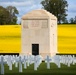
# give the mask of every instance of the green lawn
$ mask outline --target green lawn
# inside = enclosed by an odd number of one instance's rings
[[[46,67],[46,64],[43,62],[39,67],[37,71],[34,71],[34,65],[33,64],[28,67],[26,68],[28,69],[23,69],[23,72],[21,73],[20,74],[17,67],[16,69],[14,65],[13,64],[13,69],[14,70],[10,71],[8,66],[6,64],[5,67],[5,75],[76,75],[76,65],[71,65],[71,67],[67,67],[66,65],[61,64],[61,68],[59,68],[53,63],[51,63],[50,68],[52,69],[48,70]]]

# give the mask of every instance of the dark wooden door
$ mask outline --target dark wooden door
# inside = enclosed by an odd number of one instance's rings
[[[32,55],[39,55],[39,44],[32,44]]]

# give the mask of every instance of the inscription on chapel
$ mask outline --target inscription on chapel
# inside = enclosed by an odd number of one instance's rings
[[[40,26],[40,21],[38,20],[30,20],[30,27],[35,28]]]
[[[23,28],[47,28],[48,26],[48,21],[46,20],[25,20],[23,23]]]

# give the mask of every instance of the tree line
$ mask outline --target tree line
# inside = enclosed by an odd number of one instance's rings
[[[17,24],[17,14],[19,14],[19,13],[16,7],[12,6],[8,6],[5,8],[1,6],[0,7],[0,25],[8,25],[6,24],[10,25],[14,25]]]
[[[69,7],[67,0],[45,0],[41,1],[41,3],[43,7],[42,8],[48,11],[56,16],[58,20],[58,24],[62,24],[60,23],[67,24],[76,24],[76,15],[74,18],[70,18],[68,21],[67,16],[69,14],[65,13],[68,12],[68,5]],[[5,8],[1,6],[0,7],[0,25],[8,24],[12,25],[13,23],[13,25],[17,24],[17,16],[19,13],[16,7],[12,6],[8,6]]]
[[[68,12],[68,5],[69,7],[67,0],[43,0],[41,3],[44,9],[48,11],[56,16],[58,20],[58,24],[64,23],[62,24],[69,24],[67,23],[71,24],[69,23],[73,24],[76,24],[76,15],[75,18],[70,18],[69,20],[66,18],[68,14],[65,12]]]

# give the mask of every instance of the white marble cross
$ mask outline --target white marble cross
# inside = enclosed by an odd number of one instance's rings
[[[4,74],[4,64],[6,64],[6,62],[4,62],[4,58],[2,54],[1,56],[1,62],[0,60],[1,68],[1,74]]]
[[[34,60],[34,70],[37,70],[37,59],[35,55]]]
[[[59,69],[61,67],[60,62],[60,56],[56,55],[55,57],[54,55],[54,62],[58,67]]]
[[[8,56],[8,62],[9,70],[12,70],[12,56]]]
[[[20,55],[19,58],[19,72],[22,72],[22,64],[23,62]]]
[[[47,55],[46,59],[45,60],[47,63],[47,69],[50,69],[50,64],[51,58]]]
[[[15,59],[15,67],[18,67],[19,57],[18,58],[16,54]]]
[[[75,65],[75,58],[74,54],[72,58],[73,60],[73,65]]]
[[[42,57],[39,55],[37,55],[37,67],[39,67],[39,66],[42,62]]]
[[[23,60],[24,68],[25,70],[27,67],[26,62],[27,64],[27,57],[25,55]]]
[[[30,64],[30,56],[27,56],[27,66],[31,65]]]

